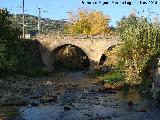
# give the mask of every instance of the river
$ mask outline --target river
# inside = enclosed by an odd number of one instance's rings
[[[38,83],[43,83],[43,86],[40,86],[40,88],[36,88],[38,93],[35,93],[34,97],[30,95],[31,102],[26,106],[19,107],[14,106],[2,107],[0,109],[0,120],[160,120],[160,107],[149,97],[145,97],[136,90],[135,89],[131,89],[127,92],[123,90],[118,91],[108,90],[103,90],[103,86],[99,83],[97,81],[98,78],[89,75],[84,72],[59,72],[50,77],[37,78],[40,79]]]

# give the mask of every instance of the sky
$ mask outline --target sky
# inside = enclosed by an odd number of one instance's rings
[[[40,11],[42,11],[41,16],[44,18],[48,18],[57,20],[64,19],[68,19],[68,12],[72,11],[76,11],[80,8],[85,8],[93,10],[98,10],[102,12],[106,15],[109,15],[111,19],[110,22],[110,26],[116,26],[116,22],[121,20],[120,19],[124,16],[128,16],[132,10],[135,10],[136,11],[138,16],[145,16],[149,18],[151,18],[155,16],[160,16],[160,1],[156,0],[24,0],[25,3],[25,13],[33,15],[38,16],[38,7],[43,9]],[[23,0],[0,0],[0,8],[7,8],[11,13],[16,14],[22,13],[22,2]],[[131,5],[127,4],[127,2],[131,2]],[[108,4],[104,4],[104,2],[108,2]],[[143,2],[145,2],[148,4],[143,4]],[[91,4],[88,4],[88,2],[91,2]],[[97,2],[97,4],[94,3]],[[118,3],[118,4],[116,3],[117,1]],[[124,5],[123,3],[124,1]],[[141,1],[141,5],[140,3]],[[149,13],[150,11],[150,15]]]

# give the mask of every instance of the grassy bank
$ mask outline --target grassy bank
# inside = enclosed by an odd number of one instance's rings
[[[111,71],[113,72],[109,72],[105,74],[100,75],[100,73],[98,76],[103,84],[104,84],[105,87],[111,89],[119,89],[123,87],[125,84],[126,86],[126,83],[124,79],[124,77],[120,72],[116,71],[117,72],[113,71],[115,72]]]

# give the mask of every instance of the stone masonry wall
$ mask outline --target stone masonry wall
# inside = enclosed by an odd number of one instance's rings
[[[41,43],[39,48],[40,48],[42,58],[43,62],[46,66],[46,70],[47,68],[50,72],[54,70],[54,60],[50,59],[52,58],[51,54],[56,48],[60,46],[69,44],[75,46],[79,47],[80,48],[85,52],[88,57],[90,61],[90,70],[94,69],[94,68],[99,62],[101,57],[105,50],[106,50],[110,47],[114,45],[116,45],[120,43],[119,39],[118,38],[114,36],[96,37],[89,38],[81,37],[68,37],[70,36],[64,37],[60,37],[60,38],[53,36],[37,36],[37,38],[36,39]]]

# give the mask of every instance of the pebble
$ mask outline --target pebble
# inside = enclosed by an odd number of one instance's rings
[[[129,105],[127,106],[133,106],[133,102],[131,101],[130,100],[127,104]]]
[[[71,108],[67,106],[64,106],[64,111],[68,111],[72,109]]]
[[[54,97],[44,97],[40,99],[40,103],[46,103],[53,102],[57,102],[58,101],[57,96],[52,96]]]
[[[38,106],[40,104],[37,102],[31,102],[31,104],[30,102],[31,106],[35,107],[33,106]]]

